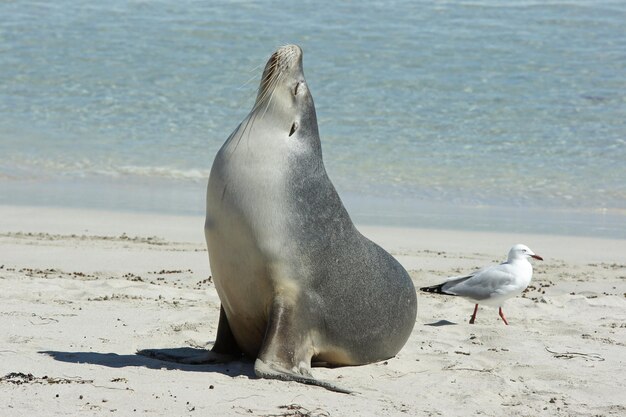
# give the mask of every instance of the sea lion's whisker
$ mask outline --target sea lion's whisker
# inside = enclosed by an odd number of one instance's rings
[[[263,89],[260,93],[256,103],[252,111],[256,111],[263,103],[268,96],[269,93],[270,99],[277,85],[281,78],[281,74],[280,73],[267,82]]]
[[[250,72],[254,72],[256,71],[263,66],[263,64],[259,64],[250,70],[248,71]]]
[[[237,133],[239,134],[238,139],[237,137],[236,143],[231,153],[232,156],[236,151],[240,143],[243,136],[248,128],[248,125],[250,125],[250,130],[247,132],[250,132],[252,127],[251,120],[252,118],[252,124],[253,122],[253,118],[255,117],[254,110],[249,114],[253,116],[252,117],[248,117],[244,126],[243,125],[243,129],[239,129]]]
[[[275,64],[275,65],[270,66],[265,72],[260,84],[259,89],[263,88],[275,78],[276,74],[276,68],[278,68],[279,64]]]
[[[275,81],[276,75],[275,71],[271,70],[265,72],[265,77],[262,78],[261,83],[259,87],[259,96],[264,95],[267,90],[269,85],[274,81]]]
[[[276,87],[283,78],[284,77],[284,73],[283,73],[281,74],[280,74],[273,86],[272,91],[269,98],[267,105],[263,113],[262,118],[264,117],[269,107],[272,102],[272,98],[273,98]]]
[[[242,84],[238,89],[240,90],[247,86],[249,84],[258,77],[256,76],[257,75],[253,76]]]

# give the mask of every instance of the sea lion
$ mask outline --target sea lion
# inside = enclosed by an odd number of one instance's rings
[[[202,357],[185,362],[209,362],[221,359],[221,355],[242,353],[256,359],[254,369],[257,376],[311,384],[342,392],[349,391],[313,377],[310,371],[311,361],[333,366],[368,364],[393,357],[405,344],[414,326],[417,306],[415,288],[405,269],[387,252],[366,238],[355,228],[324,167],[314,103],[303,73],[301,48],[294,44],[277,49],[266,63],[254,108],[226,141],[215,157],[208,182],[205,233],[213,279],[221,302],[221,309],[216,342],[212,350]]]

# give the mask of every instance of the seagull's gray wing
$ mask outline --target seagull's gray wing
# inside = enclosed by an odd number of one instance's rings
[[[447,293],[468,298],[479,301],[487,299],[507,291],[509,287],[515,284],[515,277],[507,263],[504,263],[499,265],[493,266],[480,270],[473,274],[465,277],[454,278],[446,282],[443,286],[442,290]]]

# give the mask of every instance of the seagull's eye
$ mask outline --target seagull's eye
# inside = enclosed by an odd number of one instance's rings
[[[523,251],[524,253],[528,251],[526,249],[522,249],[522,253]]]

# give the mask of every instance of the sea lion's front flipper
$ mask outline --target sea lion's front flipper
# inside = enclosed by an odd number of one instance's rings
[[[220,313],[216,338],[216,340],[211,350],[211,352],[218,354],[234,356],[238,357],[242,355],[242,352],[237,343],[232,332],[230,325],[223,306],[220,306]]]
[[[137,355],[139,355],[167,362],[173,362],[177,363],[198,365],[215,364],[227,363],[238,359],[239,357],[217,353],[211,350],[207,350],[194,348],[164,348],[162,349],[143,349],[136,352]]]
[[[286,297],[277,296],[272,306],[264,341],[254,365],[255,374],[260,378],[275,379],[298,382],[305,384],[319,386],[332,391],[349,394],[354,391],[339,387],[329,382],[315,379],[310,372],[310,365],[314,350],[308,328],[302,321],[307,321],[306,315],[298,314],[299,310],[290,303],[286,301]]]
[[[221,307],[216,340],[211,350],[203,350],[191,348],[157,349],[145,349],[135,352],[140,355],[163,361],[190,364],[213,364],[226,363],[240,358],[242,354],[235,340],[223,307]]]

